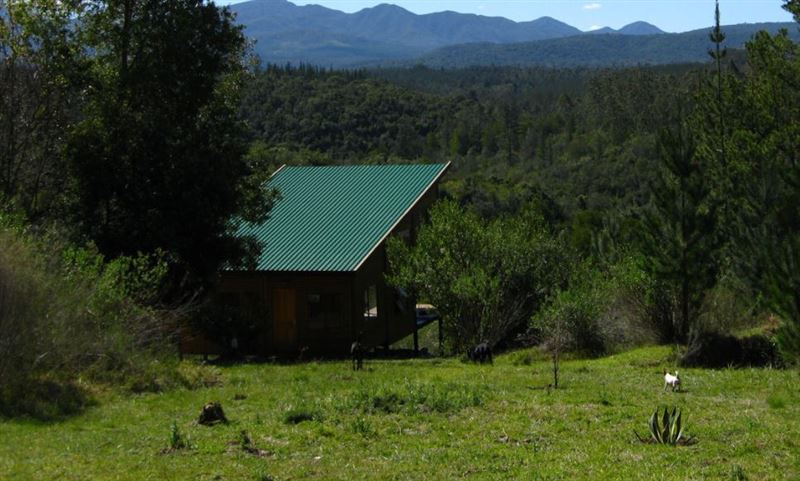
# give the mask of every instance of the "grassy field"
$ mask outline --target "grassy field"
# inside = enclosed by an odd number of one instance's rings
[[[800,375],[797,370],[681,370],[685,393],[663,392],[661,371],[669,365],[669,348],[650,347],[598,360],[564,362],[562,390],[543,389],[550,381],[549,365],[534,353],[525,351],[499,356],[494,366],[477,366],[453,360],[368,361],[365,371],[353,373],[345,361],[287,365],[267,364],[212,368],[222,384],[198,390],[178,390],[160,394],[123,395],[111,392],[97,392],[97,404],[78,416],[50,424],[28,420],[0,420],[0,480],[79,480],[267,480],[316,479],[324,480],[537,479],[800,479]],[[678,405],[688,417],[688,431],[700,441],[691,447],[673,447],[639,444],[632,431],[645,433],[648,416],[658,405]],[[231,423],[208,427],[194,424],[203,403],[213,400],[220,400]],[[188,438],[192,448],[167,452],[172,422]],[[242,430],[252,440],[248,447],[242,443]]]

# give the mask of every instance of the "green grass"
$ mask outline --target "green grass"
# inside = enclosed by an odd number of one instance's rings
[[[317,479],[321,480],[538,479],[800,479],[800,377],[797,370],[681,370],[685,393],[663,392],[662,371],[668,366],[669,348],[653,347],[592,361],[567,361],[562,366],[563,389],[552,391],[541,388],[550,382],[549,365],[540,356],[515,353],[499,356],[494,366],[467,365],[456,360],[367,361],[365,372],[352,372],[347,361],[291,365],[250,365],[218,368],[221,384],[200,389],[131,395],[109,392],[97,393],[97,403],[83,413],[60,422],[46,423],[20,419],[0,421],[0,479],[146,480],[177,479],[206,480]],[[632,431],[647,432],[646,422],[656,406],[677,405],[685,414],[689,432],[699,443],[685,448],[639,444]],[[230,422],[209,428],[193,423],[204,402],[220,400]],[[189,448],[169,451],[173,420],[180,435],[188,439]]]

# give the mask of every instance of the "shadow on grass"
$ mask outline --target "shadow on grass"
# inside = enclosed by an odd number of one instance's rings
[[[71,383],[61,383],[50,380],[39,380],[26,383],[21,389],[14,390],[7,388],[0,392],[0,419],[27,419],[47,423],[58,422],[83,413],[87,408],[96,404],[85,390]]]
[[[334,353],[323,355],[307,355],[301,356],[297,355],[271,356],[267,357],[256,355],[215,355],[206,359],[199,355],[185,355],[184,359],[194,359],[213,366],[224,367],[243,365],[273,364],[278,365],[292,365],[312,363],[330,363],[350,360],[351,356],[346,353]],[[369,350],[365,358],[365,362],[372,360],[401,360],[424,359],[435,359],[430,353],[422,351],[416,352],[412,349],[386,349],[380,347]]]

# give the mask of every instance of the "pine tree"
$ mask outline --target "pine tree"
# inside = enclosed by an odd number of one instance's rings
[[[718,271],[717,253],[719,245],[716,233],[716,210],[711,201],[710,190],[703,166],[697,159],[694,140],[685,127],[681,127],[673,131],[666,130],[660,135],[659,144],[660,171],[656,181],[651,185],[652,200],[644,215],[642,247],[647,259],[648,269],[656,280],[659,287],[658,297],[667,298],[666,307],[669,311],[663,317],[670,325],[664,326],[663,333],[671,340],[685,342],[696,325],[706,292],[715,285]]]

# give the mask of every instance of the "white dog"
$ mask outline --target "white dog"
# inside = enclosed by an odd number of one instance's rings
[[[672,391],[680,390],[681,386],[681,381],[677,369],[674,375],[670,374],[666,369],[664,372],[664,389],[665,391],[669,385],[672,389]]]

